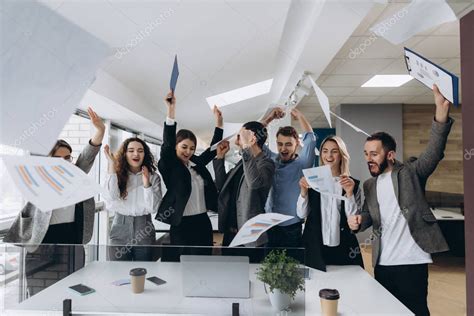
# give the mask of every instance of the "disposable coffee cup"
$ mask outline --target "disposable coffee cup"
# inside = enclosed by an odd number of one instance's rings
[[[319,291],[320,300],[321,304],[321,311],[323,316],[337,316],[337,313],[338,301],[340,297],[338,290],[334,289],[323,289]]]
[[[131,282],[132,292],[138,294],[138,293],[142,293],[144,291],[145,277],[148,271],[144,268],[135,268],[130,270]]]

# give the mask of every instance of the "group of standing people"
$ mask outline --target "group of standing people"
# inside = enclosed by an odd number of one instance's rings
[[[272,212],[293,216],[293,218],[271,229],[257,241],[256,246],[265,245],[272,248],[305,248],[305,264],[324,271],[326,265],[363,265],[356,233],[373,226],[373,251],[372,262],[377,280],[417,315],[430,315],[426,302],[428,275],[427,264],[432,262],[431,253],[446,251],[447,246],[424,195],[424,188],[428,178],[441,160],[453,120],[449,116],[449,103],[434,85],[436,112],[432,125],[431,137],[426,149],[418,158],[412,158],[404,163],[396,160],[396,143],[392,136],[381,131],[368,137],[364,146],[364,153],[372,178],[363,183],[351,177],[349,152],[342,138],[332,135],[322,141],[319,150],[319,166],[326,165],[331,168],[333,191],[345,199],[339,199],[314,191],[303,176],[303,169],[314,167],[317,136],[303,114],[296,109],[291,110],[291,115],[300,125],[304,133],[301,141],[296,129],[290,126],[281,127],[276,134],[277,153],[272,152],[265,144],[268,136],[267,125],[285,115],[283,108],[274,108],[263,120],[246,122],[236,135],[235,144],[240,151],[241,159],[231,170],[225,171],[225,157],[230,148],[230,143],[223,139],[223,119],[221,111],[215,106],[213,111],[216,123],[211,145],[218,144],[216,150],[208,149],[196,156],[197,139],[192,131],[184,129],[178,130],[175,116],[176,100],[171,91],[165,98],[167,113],[160,156],[157,164],[147,144],[139,138],[129,138],[122,143],[117,153],[112,153],[106,144],[104,151],[109,163],[106,186],[110,194],[108,206],[115,214],[109,236],[110,242],[109,259],[114,260],[152,260],[151,246],[155,240],[155,230],[151,217],[170,225],[170,242],[172,246],[213,247],[213,233],[208,211],[218,212],[218,228],[223,235],[223,246],[228,246],[245,222],[258,214]],[[29,202],[23,209],[4,240],[29,246],[31,257],[37,252],[37,244],[55,243],[84,244],[90,242],[94,212],[94,200],[90,199],[64,209],[41,213]],[[97,132],[75,163],[85,172],[89,171],[100,148],[105,128],[100,118],[90,109],[89,114]],[[66,142],[59,140],[49,156],[71,160],[71,148]],[[214,179],[206,166],[212,161],[215,175]],[[161,177],[167,190],[163,197]],[[199,252],[203,254],[210,253],[210,249]],[[362,189],[366,198],[362,204]],[[126,247],[133,240],[134,247]]]

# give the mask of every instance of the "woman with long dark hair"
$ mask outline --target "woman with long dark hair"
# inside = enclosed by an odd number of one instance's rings
[[[196,136],[191,131],[183,129],[176,132],[175,112],[176,100],[170,91],[165,100],[167,107],[167,117],[164,127],[163,140],[158,167],[165,183],[167,191],[159,208],[156,219],[171,225],[170,232],[170,244],[176,246],[200,246],[209,247],[213,245],[213,235],[211,223],[207,214],[208,210],[217,211],[217,190],[212,177],[205,166],[216,157],[216,151],[208,149],[198,156],[194,155],[196,150],[197,143]],[[212,140],[211,145],[222,140],[223,130],[223,121],[222,114],[215,105],[214,112],[216,120],[216,126]],[[179,258],[170,255],[170,260],[178,260]],[[201,250],[196,253],[205,253],[210,252]],[[172,253],[179,255],[176,251]]]
[[[333,193],[346,197],[344,201],[328,195],[322,194],[310,188],[304,176],[300,181],[301,192],[297,204],[297,211],[298,217],[306,219],[303,235],[303,243],[306,251],[305,262],[308,266],[325,271],[325,265],[358,265],[363,266],[362,258],[360,254],[358,242],[355,235],[351,233],[347,223],[347,218],[351,215],[357,214],[361,209],[361,193],[358,180],[350,177],[349,165],[350,157],[345,144],[339,136],[330,136],[324,139],[320,147],[319,166],[326,165],[330,166],[333,179]]]
[[[156,163],[148,145],[141,139],[134,137],[125,140],[116,154],[112,154],[108,145],[105,146],[104,150],[109,162],[106,184],[110,197],[108,208],[116,213],[110,231],[109,244],[113,246],[109,248],[109,259],[118,260],[152,261],[151,245],[155,242],[155,229],[150,215],[155,213],[161,200],[161,180],[156,171]]]

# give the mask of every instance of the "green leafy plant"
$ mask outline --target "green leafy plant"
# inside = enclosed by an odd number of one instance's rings
[[[266,257],[257,271],[257,278],[269,286],[272,293],[275,288],[290,296],[293,300],[298,290],[304,290],[304,279],[298,261],[286,254],[286,250],[272,250]]]

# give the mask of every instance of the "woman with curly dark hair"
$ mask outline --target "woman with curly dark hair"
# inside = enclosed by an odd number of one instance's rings
[[[106,145],[104,150],[109,162],[106,186],[110,194],[109,209],[116,213],[114,218],[109,237],[109,244],[113,246],[109,248],[109,259],[118,260],[152,261],[151,245],[155,242],[155,229],[150,214],[155,213],[162,198],[160,177],[156,172],[156,162],[148,146],[143,140],[134,137],[125,140],[115,155],[110,152],[110,148]]]

